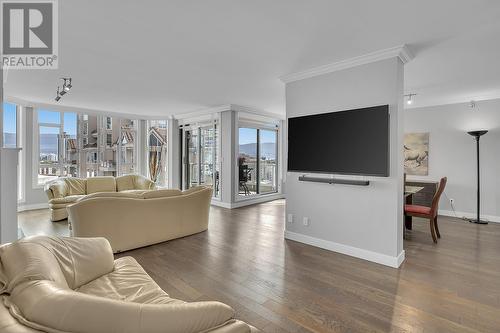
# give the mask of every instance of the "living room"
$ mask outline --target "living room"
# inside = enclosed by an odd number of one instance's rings
[[[34,3],[2,0],[2,71],[0,159],[0,332],[382,332],[403,331],[458,332],[498,332],[500,319],[500,191],[500,68],[497,64],[500,4],[490,1],[368,1],[184,2],[68,2],[49,0]]]

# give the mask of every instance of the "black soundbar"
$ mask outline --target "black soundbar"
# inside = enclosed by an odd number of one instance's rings
[[[329,178],[325,178],[311,177],[303,175],[304,176],[299,176],[298,180],[300,181],[315,182],[333,184],[358,185],[356,186],[367,186],[371,183],[370,182],[366,180],[361,180],[343,179]]]

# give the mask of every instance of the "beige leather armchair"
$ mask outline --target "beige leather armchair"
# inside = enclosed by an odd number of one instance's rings
[[[132,257],[124,257],[114,261],[110,245],[104,238],[62,238],[39,236],[22,240],[0,247],[0,297],[4,300],[0,304],[0,332],[7,333],[62,332],[95,333],[123,332],[138,333],[210,332],[219,333],[239,333],[255,331],[252,327],[234,318],[234,309],[222,303],[209,301],[188,303],[172,298],[158,286]]]
[[[44,188],[46,194],[49,200],[49,208],[51,212],[51,221],[59,221],[67,218],[68,214],[66,208],[70,205],[90,194],[102,192],[129,192],[149,190],[155,189],[155,184],[145,177],[138,175],[126,175],[119,177],[100,177],[86,178],[62,177],[52,182],[46,184]]]
[[[149,245],[189,235],[207,230],[208,226],[210,204],[212,195],[212,188],[200,186],[182,192],[178,190],[160,190],[137,193],[98,193],[92,194],[67,207],[71,235],[78,237],[104,237],[109,240],[115,253]]]

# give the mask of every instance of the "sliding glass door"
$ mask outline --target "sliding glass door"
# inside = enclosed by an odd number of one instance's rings
[[[219,197],[219,174],[218,143],[218,129],[217,122],[198,126],[188,126],[184,127],[182,132],[183,140],[183,147],[182,151],[183,159],[182,176],[183,188],[186,189],[200,185],[204,185],[213,187],[213,193],[214,197]]]
[[[238,193],[240,197],[244,197],[261,194],[273,193],[277,192],[277,158],[278,154],[277,137],[277,130],[246,127],[240,127],[238,132],[239,138],[239,151],[237,164],[238,170]]]

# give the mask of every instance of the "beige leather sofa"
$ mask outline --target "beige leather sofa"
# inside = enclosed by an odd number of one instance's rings
[[[199,186],[185,191],[175,190],[164,190],[148,191],[140,193],[97,193],[89,195],[68,207],[70,232],[73,237],[104,237],[109,240],[115,253],[145,246],[189,235],[207,230],[212,189],[208,187]]]
[[[33,333],[37,332],[64,333],[108,333],[112,332],[149,333],[202,332],[225,333],[239,333],[256,331],[254,328],[234,318],[234,309],[222,303],[211,301],[188,303],[172,298],[158,286],[132,257],[125,257],[114,260],[110,245],[104,238],[62,238],[40,236],[25,239],[0,247],[0,333]]]
[[[89,194],[101,192],[129,192],[149,190],[155,189],[155,184],[145,177],[138,175],[127,175],[119,177],[100,177],[86,178],[62,177],[52,182],[46,184],[44,189],[49,199],[49,206],[51,213],[51,221],[59,221],[68,218],[66,207]]]

